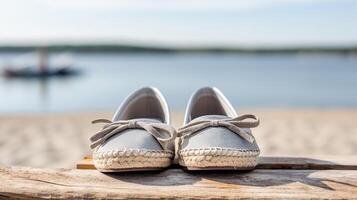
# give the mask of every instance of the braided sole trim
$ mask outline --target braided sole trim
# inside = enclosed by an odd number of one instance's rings
[[[179,164],[183,166],[197,168],[221,167],[238,168],[254,168],[257,164],[257,158],[260,153],[260,150],[244,150],[225,148],[203,148],[199,149],[195,149],[179,150]]]
[[[122,150],[116,150],[101,152],[93,152],[93,159],[95,167],[99,170],[110,170],[129,169],[152,168],[164,168],[169,166],[174,156],[173,152],[169,151],[148,150],[140,149],[126,149]]]

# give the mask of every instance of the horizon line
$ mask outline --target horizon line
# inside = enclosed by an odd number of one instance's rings
[[[310,45],[272,46],[274,45],[266,46],[256,46],[252,47],[243,45],[230,46],[226,45],[200,45],[180,46],[158,45],[139,44],[131,43],[106,43],[78,43],[74,44],[72,43],[42,44],[34,45],[36,44],[28,44],[24,45],[18,44],[8,44],[4,45],[0,44],[0,52],[23,51],[35,51],[41,49],[46,49],[51,52],[65,51],[86,52],[157,52],[242,52],[263,53],[276,52],[280,53],[289,52],[328,52],[357,53],[357,44],[349,45]]]

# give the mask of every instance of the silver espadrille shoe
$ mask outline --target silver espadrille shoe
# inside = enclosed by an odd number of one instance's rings
[[[247,170],[252,169],[257,165],[257,158],[260,152],[259,148],[252,134],[250,128],[259,126],[259,120],[253,115],[244,115],[238,116],[235,110],[226,98],[217,88],[206,87],[198,90],[191,96],[185,114],[184,125],[178,131],[178,154],[179,164],[190,170],[206,170],[229,169]]]
[[[126,99],[118,109],[112,120],[100,119],[93,121],[93,123],[105,123],[104,127],[98,132],[90,138],[93,151],[93,160],[96,168],[100,171],[105,172],[128,171],[135,171],[158,170],[169,166],[174,156],[174,141],[176,137],[175,129],[169,125],[169,110],[166,101],[158,89],[150,87],[145,87],[135,92]]]

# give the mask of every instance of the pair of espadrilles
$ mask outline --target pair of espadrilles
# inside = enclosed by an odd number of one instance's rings
[[[239,116],[226,98],[217,88],[205,87],[198,90],[191,96],[186,109],[183,126],[177,130],[170,125],[169,109],[165,99],[158,89],[151,87],[146,87],[136,91],[128,97],[117,110],[112,120],[100,119],[93,121],[93,123],[104,123],[103,128],[90,138],[93,151],[93,159],[95,166],[100,172],[138,171],[159,170],[167,167],[176,162],[188,170],[211,170],[226,169],[249,170],[255,168],[260,150],[250,129],[259,126],[259,119],[253,115],[248,114]]]

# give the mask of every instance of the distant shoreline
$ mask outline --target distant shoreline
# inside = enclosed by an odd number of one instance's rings
[[[318,53],[345,54],[357,54],[357,46],[349,47],[298,47],[276,48],[250,48],[216,47],[181,47],[183,48],[152,46],[129,45],[111,44],[94,44],[74,45],[61,44],[57,45],[53,45],[43,46],[38,45],[16,46],[0,46],[0,52],[22,52],[35,51],[39,49],[46,49],[50,52],[57,52],[70,51],[74,52],[97,53],[101,52],[106,53],[114,52],[121,53],[235,53],[258,54],[284,54],[307,53]]]

